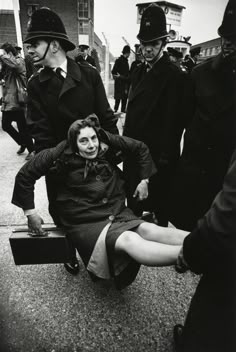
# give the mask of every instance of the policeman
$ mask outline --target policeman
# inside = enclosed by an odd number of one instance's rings
[[[75,49],[75,45],[68,38],[63,22],[57,14],[48,8],[43,7],[34,12],[29,23],[26,37],[24,41],[29,54],[32,58],[34,64],[44,67],[37,71],[28,82],[28,91],[29,99],[27,120],[33,137],[35,141],[35,147],[37,152],[55,146],[61,141],[67,138],[67,132],[70,125],[79,118],[84,118],[92,113],[96,113],[103,128],[114,133],[118,133],[116,125],[117,120],[114,115],[109,105],[101,78],[98,72],[94,68],[89,65],[78,64],[73,60],[67,56],[67,52]],[[55,223],[60,225],[58,218],[55,200],[57,194],[57,190],[53,180],[47,174],[46,179],[47,190],[49,202],[49,212]],[[66,266],[66,269],[72,273],[77,273],[78,269],[78,264],[76,258]],[[29,217],[34,216],[30,209],[27,213]]]
[[[183,54],[182,52],[171,47],[168,47],[167,49],[169,56],[170,61],[176,65],[181,71],[186,72],[187,72],[183,65],[182,66]]]
[[[80,44],[78,47],[78,54],[75,58],[75,61],[78,62],[86,62],[90,64],[91,65],[96,68],[96,64],[94,58],[90,55],[89,54],[89,46],[86,44]]]
[[[152,4],[145,9],[142,15],[139,32],[137,37],[140,42],[140,48],[144,61],[132,73],[126,119],[124,130],[124,135],[143,141],[148,146],[158,171],[157,175],[150,179],[149,188],[149,197],[147,202],[138,202],[133,196],[138,173],[131,159],[124,163],[124,169],[127,175],[129,187],[128,192],[128,204],[136,213],[141,215],[143,210],[149,210],[155,213],[158,223],[163,226],[167,226],[168,222],[168,205],[166,201],[169,185],[176,164],[180,155],[180,142],[182,133],[185,123],[183,88],[185,75],[173,64],[163,52],[167,40],[168,34],[166,28],[166,18],[163,9],[155,4]]]

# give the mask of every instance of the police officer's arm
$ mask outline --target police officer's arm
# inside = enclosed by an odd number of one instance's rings
[[[95,111],[94,111],[98,117],[102,128],[110,132],[115,134],[119,134],[119,132],[117,126],[117,121],[118,119],[114,114],[108,102],[104,86],[100,75],[97,70],[94,70],[95,74],[94,86],[95,100]]]

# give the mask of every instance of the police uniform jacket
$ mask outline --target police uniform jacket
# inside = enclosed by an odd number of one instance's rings
[[[28,107],[27,122],[30,128],[31,134],[35,141],[35,147],[37,152],[43,149],[55,146],[61,141],[67,138],[67,132],[70,125],[77,119],[86,117],[93,112],[98,116],[101,126],[105,129],[113,133],[118,132],[116,125],[117,120],[114,115],[109,105],[101,78],[97,70],[86,64],[77,64],[74,60],[67,58],[68,62],[67,69],[67,76],[63,82],[58,82],[53,71],[47,68],[40,70],[29,80],[28,86],[29,102]]]
[[[235,131],[236,115],[236,81],[235,68],[220,55],[215,58],[207,61],[197,66],[192,73],[193,87],[192,107],[193,115],[190,123],[186,129],[184,137],[184,146],[179,167],[175,179],[175,183],[172,195],[173,214],[171,216],[171,220],[177,227],[192,230],[196,224],[198,219],[203,216],[210,206],[214,198],[221,188],[231,157],[235,147],[236,137]]]
[[[124,135],[140,140],[147,144],[158,171],[157,176],[165,169],[165,166],[170,167],[174,165],[180,156],[180,142],[183,129],[186,123],[187,99],[185,100],[185,83],[188,79],[187,75],[183,73],[164,56],[147,72],[147,67],[144,62],[136,68],[132,74],[130,90],[124,131]],[[128,177],[130,177],[131,185],[130,195],[133,192],[132,179],[135,180],[135,170],[131,160],[124,165]],[[162,190],[166,190],[164,182],[161,186]]]
[[[136,161],[139,166],[139,181],[149,177],[156,171],[147,147],[141,142],[117,135],[113,135],[107,132],[100,131],[101,140],[104,140],[109,148],[97,156],[97,158],[91,161],[87,161],[78,154],[72,151],[65,141],[62,142],[54,148],[44,150],[37,154],[34,158],[24,165],[17,175],[13,194],[12,203],[24,209],[34,209],[34,182],[42,176],[51,172],[58,189],[57,196],[57,204],[61,222],[67,229],[68,234],[74,231],[78,234],[81,240],[81,244],[78,249],[84,261],[87,263],[100,233],[106,224],[111,221],[124,221],[137,219],[134,215],[131,210],[126,207],[125,202],[126,198],[124,186],[124,179],[120,170],[116,164],[116,155],[121,153],[125,156],[130,154]]]
[[[114,98],[117,99],[123,99],[127,97],[128,96],[129,82],[129,66],[128,59],[122,55],[115,61],[115,63],[112,70],[112,75],[116,75],[118,72],[120,76],[116,78],[117,77],[114,77],[115,81],[114,90]]]
[[[202,274],[199,284],[192,300],[185,324],[184,335],[184,347],[180,350],[184,352],[190,351],[193,352],[223,352],[221,351],[234,352],[236,349],[236,338],[235,334],[236,328],[236,220],[236,150],[233,155],[231,163],[223,183],[223,187],[216,197],[211,207],[204,217],[199,221],[195,229],[184,239],[183,250],[184,257],[192,271],[198,274]]]

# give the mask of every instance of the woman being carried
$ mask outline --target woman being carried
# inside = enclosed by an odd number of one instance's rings
[[[148,180],[156,171],[147,147],[144,143],[125,137],[111,134],[101,129],[96,115],[92,114],[85,119],[75,121],[71,126],[68,132],[68,139],[54,148],[43,150],[21,168],[16,177],[12,202],[23,209],[27,217],[29,229],[39,235],[43,235],[42,220],[34,208],[34,187],[36,180],[47,173],[51,173],[55,179],[58,191],[57,198],[58,212],[67,234],[72,240],[92,278],[107,279],[113,278],[117,288],[121,289],[128,285],[135,279],[141,264],[149,266],[165,266],[175,264],[184,239],[188,232],[171,228],[164,228],[144,221],[135,216],[131,210],[124,205],[126,200],[124,175],[117,165],[123,158],[132,157],[138,163],[140,172],[140,181],[133,195],[141,201],[148,197]]]

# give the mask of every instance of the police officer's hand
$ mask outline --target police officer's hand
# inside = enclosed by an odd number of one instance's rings
[[[148,184],[147,180],[142,180],[138,185],[133,195],[134,198],[137,197],[137,199],[141,201],[147,198],[148,196]]]
[[[32,236],[35,235],[39,236],[43,236],[47,235],[47,233],[44,229],[43,231],[42,225],[44,222],[42,218],[36,213],[32,214],[27,216],[28,220],[28,227],[30,232]]]

